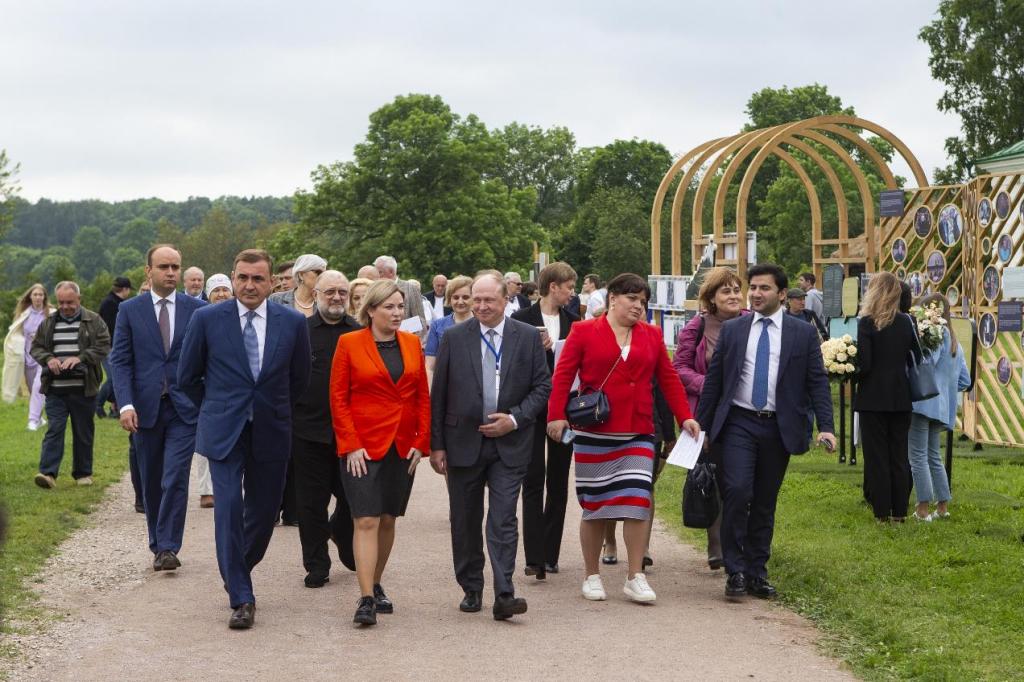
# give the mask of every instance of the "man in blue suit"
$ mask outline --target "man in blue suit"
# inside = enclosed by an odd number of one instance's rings
[[[809,407],[813,407],[819,426],[819,441],[834,450],[831,394],[815,328],[786,314],[783,307],[789,280],[778,265],[762,264],[748,269],[749,297],[754,314],[733,319],[722,326],[717,347],[705,378],[696,419],[707,428],[708,440],[720,446],[723,454],[719,477],[723,498],[722,539],[723,557],[727,574],[726,596],[735,600],[749,593],[762,599],[774,596],[777,590],[768,582],[766,565],[770,555],[776,503],[790,455],[806,452],[809,446],[806,427]]]
[[[123,428],[133,434],[137,454],[150,549],[154,554],[153,570],[174,570],[181,565],[177,555],[181,548],[186,513],[189,475],[195,441],[198,395],[186,395],[177,382],[178,359],[186,329],[193,313],[206,303],[197,299],[176,294],[181,268],[181,255],[174,246],[159,243],[147,252],[146,277],[152,281],[149,294],[128,299],[120,304],[114,331],[114,346],[110,358],[116,402],[120,406],[120,421]]]
[[[203,386],[204,394],[198,417],[196,452],[208,457],[214,492],[215,533],[218,565],[233,611],[228,627],[245,630],[254,624],[255,602],[250,571],[261,561],[270,542],[282,498],[291,444],[291,409],[309,383],[311,355],[306,319],[298,311],[266,300],[272,288],[272,262],[266,251],[250,249],[237,254],[231,275],[236,301],[208,306],[194,315],[183,342],[178,378],[183,387]]]

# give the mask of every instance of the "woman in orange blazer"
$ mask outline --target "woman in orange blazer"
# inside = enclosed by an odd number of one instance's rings
[[[424,452],[429,452],[430,403],[424,357],[418,336],[399,330],[405,311],[404,295],[393,280],[377,280],[366,291],[357,319],[367,328],[340,337],[333,360],[330,390],[331,412],[341,466],[341,479],[354,522],[353,548],[361,596],[353,622],[365,625],[375,625],[377,613],[393,613],[393,605],[379,584],[394,541],[396,517],[404,515],[412,487],[415,469]]]

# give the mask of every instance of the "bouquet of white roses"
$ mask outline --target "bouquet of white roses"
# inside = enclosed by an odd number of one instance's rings
[[[927,307],[916,306],[912,307],[910,312],[914,315],[917,321],[917,328],[922,347],[927,351],[935,351],[941,347],[947,322],[942,314],[942,307],[933,301]]]
[[[857,345],[851,336],[847,334],[839,338],[828,340],[822,343],[821,348],[825,369],[830,379],[841,381],[848,379],[856,372]]]

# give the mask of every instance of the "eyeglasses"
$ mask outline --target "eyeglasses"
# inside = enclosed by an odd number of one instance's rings
[[[329,289],[325,290],[315,290],[319,293],[323,295],[328,298],[333,298],[337,296],[342,297],[346,297],[349,293],[349,291],[344,289]]]
[[[321,269],[315,269],[308,272],[311,272],[317,276],[321,275],[324,271]]]

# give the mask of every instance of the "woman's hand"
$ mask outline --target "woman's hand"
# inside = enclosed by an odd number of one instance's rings
[[[349,473],[355,477],[358,478],[366,474],[367,472],[366,460],[369,459],[365,448],[360,448],[346,454],[346,468]]]
[[[415,448],[410,448],[407,458],[409,460],[408,475],[413,475],[423,454],[422,452]]]
[[[697,421],[693,419],[688,419],[682,423],[682,429],[687,433],[695,440],[699,437],[701,428]]]
[[[548,422],[547,427],[547,435],[553,440],[560,442],[563,434],[566,429],[569,428],[569,423],[565,420],[557,420]]]

